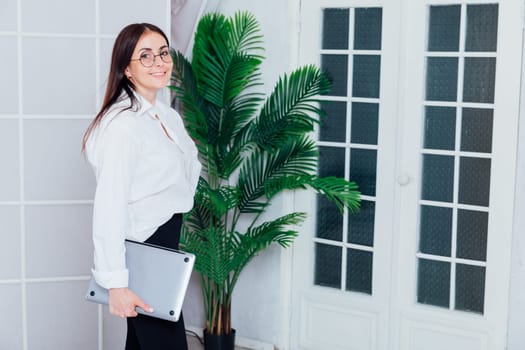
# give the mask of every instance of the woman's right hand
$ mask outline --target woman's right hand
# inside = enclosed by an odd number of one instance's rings
[[[109,310],[111,314],[122,317],[136,317],[137,313],[135,309],[137,306],[148,312],[153,312],[153,309],[143,301],[137,295],[127,288],[109,288]]]

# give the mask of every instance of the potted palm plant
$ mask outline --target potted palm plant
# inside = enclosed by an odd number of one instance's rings
[[[203,166],[203,175],[199,182],[193,210],[185,216],[181,243],[184,249],[196,255],[195,269],[199,272],[206,320],[205,339],[206,349],[233,349],[234,337],[231,321],[232,294],[242,270],[256,254],[274,243],[287,248],[298,233],[296,228],[305,218],[305,213],[295,212],[263,222],[261,217],[276,196],[284,191],[309,188],[333,201],[343,213],[344,207],[354,212],[359,206],[359,195],[356,184],[337,177],[320,177],[316,174],[318,150],[311,134],[322,112],[318,106],[317,95],[328,93],[331,83],[317,67],[310,65],[299,68],[279,79],[273,91],[267,98],[256,90],[261,83],[259,67],[262,61],[262,38],[258,22],[252,14],[240,11],[230,18],[217,13],[205,15],[200,21],[195,35],[192,62],[178,52],[173,53],[174,69],[171,88],[175,93],[175,103],[183,110],[188,131],[197,144]],[[215,335],[225,340],[213,340]]]

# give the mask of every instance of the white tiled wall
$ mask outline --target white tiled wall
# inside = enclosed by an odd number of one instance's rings
[[[150,22],[158,25],[169,33],[170,0],[152,2],[132,0],[0,0],[0,7],[0,198],[0,320],[0,350],[112,350],[123,349],[125,325],[122,320],[109,316],[98,306],[85,302],[83,298],[92,262],[91,219],[94,180],[90,170],[80,154],[81,137],[94,113],[103,94],[112,45],[117,32],[125,25],[134,22]]]

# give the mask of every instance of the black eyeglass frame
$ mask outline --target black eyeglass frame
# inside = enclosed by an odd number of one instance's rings
[[[149,68],[155,65],[156,59],[156,57],[160,57],[161,61],[165,63],[172,63],[173,61],[172,57],[171,56],[171,48],[166,48],[168,49],[163,49],[160,53],[155,55],[152,51],[148,51],[147,53],[153,55],[153,59],[151,64],[149,65],[144,64],[143,60],[143,56],[135,59],[130,59],[130,61],[140,61],[140,62],[145,68]],[[167,57],[169,61],[167,61],[162,57]],[[166,53],[167,51],[167,55],[163,55]],[[141,54],[142,55],[145,53]]]

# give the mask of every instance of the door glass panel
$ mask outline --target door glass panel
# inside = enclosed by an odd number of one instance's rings
[[[344,177],[357,183],[362,195],[361,211],[355,215],[345,212],[343,217],[334,205],[318,196],[317,203],[316,233],[313,238],[315,249],[314,284],[322,286],[336,288],[345,291],[373,294],[374,231],[375,227],[377,155],[381,101],[381,86],[382,8],[377,7],[365,8],[323,8],[322,13],[323,20],[322,47],[320,51],[321,65],[331,78],[333,83],[332,90],[321,98],[321,105],[328,115],[319,126],[319,175]],[[336,270],[332,272],[324,271],[328,268]]]
[[[437,5],[429,7],[428,50],[425,54],[426,65],[425,100],[422,110],[423,122],[421,156],[421,190],[419,220],[418,279],[417,302],[469,312],[483,313],[489,216],[492,140],[494,116],[498,5],[490,4],[462,5]],[[460,42],[460,38],[465,38],[464,48]]]
[[[380,75],[380,55],[354,55],[353,66],[353,80],[352,95],[355,97],[362,97],[377,98],[379,97]]]
[[[459,203],[484,206],[489,206],[490,182],[490,174],[491,160],[489,159],[469,157],[460,157],[460,164],[459,189]]]
[[[465,51],[482,51],[495,52],[497,45],[498,10],[498,4],[490,4],[486,5],[467,5],[467,25],[465,47]]]
[[[382,8],[355,8],[355,20],[354,43],[354,49],[359,50],[380,50],[381,48],[382,13]]]
[[[479,211],[467,210],[459,209],[458,214],[457,241],[457,257],[460,258],[481,261],[486,261],[488,224],[488,213]]]
[[[321,108],[326,112],[326,117],[321,119],[322,126],[319,133],[319,140],[326,141],[345,142],[346,138],[346,123],[347,117],[346,113],[347,107],[347,102],[331,101],[326,101],[321,103]]]
[[[376,145],[378,141],[378,122],[379,104],[375,103],[367,103],[355,102],[352,103],[351,134],[351,142],[354,143],[369,144]]]
[[[377,159],[377,150],[359,149],[355,148],[351,150],[350,161],[350,172],[352,175],[352,179],[357,183],[362,194],[367,195],[374,196],[375,194]]]
[[[339,8],[324,9],[322,47],[324,49],[348,49],[349,23],[349,9]]]
[[[452,202],[453,196],[454,164],[454,156],[430,155],[428,154],[423,156],[423,174],[422,195],[422,199],[428,200],[448,202]]]
[[[319,172],[318,170],[320,176],[331,176],[344,177],[345,157],[345,148],[325,147],[319,147]]]
[[[426,94],[426,99],[432,101],[455,101],[457,96],[458,61],[458,58],[450,57],[429,57],[427,60],[427,71]]]
[[[490,153],[492,149],[493,113],[493,109],[469,108],[462,108],[461,147],[461,151]]]
[[[330,78],[332,82],[332,88],[329,95],[338,96],[347,96],[348,63],[348,55],[324,54],[321,58],[321,67]]]
[[[494,99],[495,75],[496,59],[492,57],[465,57],[464,75],[463,101],[470,102],[493,103]]]
[[[351,243],[372,247],[374,239],[375,204],[375,202],[371,201],[362,200],[360,210],[358,213],[348,215],[348,242]]]
[[[343,218],[340,211],[335,204],[327,199],[323,196],[317,195],[317,228],[316,233],[317,237],[337,241],[342,241],[342,232]]]
[[[450,107],[426,106],[425,111],[424,140],[424,148],[433,149],[454,150],[455,146],[456,113],[456,108]]]
[[[371,294],[372,282],[372,265],[373,261],[371,252],[354,249],[348,249],[347,256],[347,275],[346,288],[347,290]]]
[[[459,5],[451,5],[449,6],[431,6],[430,9],[429,28],[430,26],[428,45],[428,51],[456,51],[459,49],[461,6]]]
[[[315,264],[314,283],[318,285],[336,288],[341,288],[341,270],[342,252],[340,247],[317,243],[315,245]]]
[[[450,263],[446,262],[423,259],[419,259],[418,274],[418,302],[424,304],[429,304],[438,306],[449,307],[450,291]]]
[[[419,248],[422,253],[444,256],[451,256],[452,228],[452,209],[448,208],[422,205],[420,215],[421,219],[420,226],[420,239]]]
[[[457,264],[456,271],[456,302],[455,309],[457,310],[468,311],[482,314],[484,310],[485,278],[485,267],[461,264]]]

